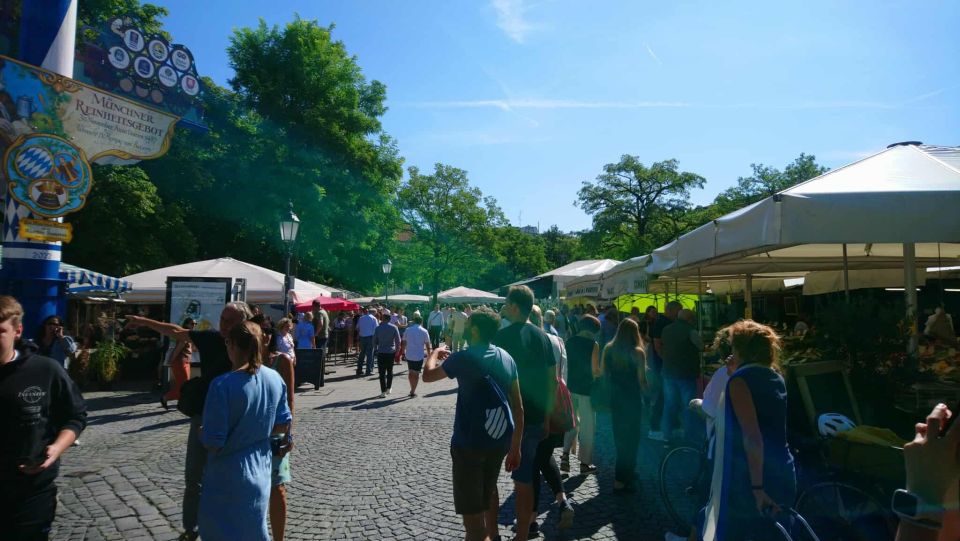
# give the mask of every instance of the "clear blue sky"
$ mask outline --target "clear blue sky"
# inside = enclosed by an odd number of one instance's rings
[[[165,26],[175,40],[193,49],[200,72],[225,85],[232,74],[225,51],[232,28],[256,25],[260,17],[272,25],[287,23],[296,13],[324,24],[336,23],[334,34],[357,57],[367,77],[387,84],[389,111],[383,120],[386,131],[397,139],[406,164],[429,170],[436,161],[467,169],[474,184],[496,198],[513,223],[546,227],[555,223],[567,231],[588,227],[591,219],[573,205],[578,187],[624,153],[638,154],[645,163],[676,157],[682,169],[704,175],[708,185],[693,195],[693,203],[706,203],[758,162],[782,168],[802,152],[815,154],[821,163],[836,168],[904,139],[944,145],[960,145],[960,2],[827,1],[779,2],[687,2],[538,0],[160,0],[171,12]]]

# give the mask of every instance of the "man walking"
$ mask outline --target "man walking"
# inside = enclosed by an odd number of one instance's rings
[[[320,382],[323,376],[325,369],[325,357],[329,336],[331,323],[329,314],[322,306],[316,299],[313,303],[313,323],[315,331],[314,336],[314,346],[318,351],[318,361],[317,379],[313,382],[316,390],[320,389]]]
[[[555,359],[550,341],[542,330],[528,321],[534,302],[534,295],[529,287],[523,285],[510,287],[503,312],[511,323],[497,333],[493,343],[509,353],[516,363],[520,389],[524,410],[520,462],[512,477],[515,483],[516,501],[517,541],[526,541],[533,521],[533,482],[536,451],[540,441],[545,437],[547,413],[552,410],[556,389]]]
[[[465,347],[464,338],[465,329],[468,316],[464,313],[462,305],[457,305],[451,315],[452,338],[451,345],[451,350],[454,352],[461,350]]]
[[[188,340],[197,346],[200,356],[202,385],[196,389],[197,396],[206,396],[206,391],[213,379],[232,370],[232,365],[227,352],[225,341],[234,327],[252,317],[252,312],[246,303],[237,301],[226,304],[220,313],[219,330],[198,331],[185,329],[177,325],[132,315],[127,317],[127,327],[132,328],[142,326],[175,340]],[[199,509],[202,477],[207,458],[207,452],[200,440],[200,431],[203,409],[203,399],[198,399],[197,410],[188,412],[190,416],[190,429],[188,434],[185,470],[185,486],[182,512],[184,531],[180,538],[181,541],[192,541],[198,538],[198,526],[197,522]]]
[[[656,318],[649,327],[649,336],[654,345],[650,348],[650,358],[648,380],[651,394],[653,394],[650,418],[650,430],[647,436],[652,440],[666,442],[669,434],[665,436],[661,429],[664,407],[664,397],[661,368],[663,364],[662,349],[662,334],[665,327],[669,325],[675,320],[682,306],[678,301],[669,301],[666,306],[665,314],[656,314]]]
[[[379,397],[384,398],[392,392],[392,386],[394,359],[401,346],[401,340],[398,328],[390,323],[390,315],[382,314],[380,325],[375,328],[373,339],[373,348],[376,353],[381,393]]]
[[[57,501],[57,489],[55,481],[59,472],[60,457],[76,440],[86,425],[86,406],[80,391],[57,361],[37,354],[37,347],[31,342],[21,342],[23,308],[14,297],[2,295],[0,301],[0,428],[4,436],[0,445],[0,484],[3,488],[0,498],[0,540],[47,541],[55,516]]]
[[[427,321],[427,326],[430,338],[432,348],[437,348],[439,345],[443,334],[444,326],[444,315],[440,308],[440,304],[436,304],[433,310],[429,313]]]
[[[359,377],[364,374],[364,365],[366,366],[365,375],[370,377],[373,367],[373,339],[374,333],[378,324],[377,318],[371,313],[371,308],[363,309],[363,315],[357,320],[357,329],[360,341],[360,345],[357,365],[356,376]]]
[[[457,380],[458,388],[453,436],[451,440],[453,471],[454,510],[463,517],[466,541],[490,541],[499,539],[497,518],[499,505],[497,486],[498,473],[506,455],[505,469],[509,472],[515,471],[521,459],[521,441],[524,428],[524,410],[517,375],[517,366],[509,354],[491,343],[499,328],[499,316],[490,309],[480,308],[472,312],[469,320],[466,350],[452,354],[443,346],[434,349],[427,359],[423,377],[425,384],[449,377]],[[495,430],[499,428],[501,441],[495,443],[486,422],[490,417],[490,410],[481,409],[490,392],[490,380],[499,388],[501,395],[508,397],[509,406],[507,414],[513,419],[514,429],[510,437],[503,431],[505,419],[498,416]],[[437,366],[438,360],[444,360],[443,365]],[[502,410],[494,413],[503,414]]]
[[[413,322],[402,335],[402,346],[403,356],[406,361],[408,369],[408,380],[410,384],[410,391],[409,395],[411,398],[416,397],[416,389],[419,382],[419,377],[423,366],[425,355],[429,355],[432,350],[429,333],[421,326],[422,318],[418,313],[413,316]]]
[[[693,325],[695,318],[694,311],[684,309],[679,311],[677,320],[664,328],[660,339],[663,362],[662,372],[664,395],[664,411],[661,425],[666,438],[671,439],[677,416],[681,416],[685,439],[692,439],[697,415],[686,406],[697,396],[697,381],[700,371],[700,353],[703,349],[703,342],[697,330]]]

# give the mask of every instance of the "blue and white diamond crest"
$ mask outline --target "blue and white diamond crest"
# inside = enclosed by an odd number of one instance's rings
[[[26,207],[35,214],[47,218],[59,217],[82,209],[92,186],[92,172],[83,151],[62,138],[48,134],[30,134],[16,141],[6,152],[3,162],[9,183],[9,192],[13,199]]]

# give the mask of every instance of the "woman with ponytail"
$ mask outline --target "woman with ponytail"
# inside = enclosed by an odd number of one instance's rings
[[[710,501],[706,509],[703,536],[704,541],[738,541],[750,538],[765,539],[773,536],[766,528],[773,528],[766,516],[778,519],[784,516],[783,510],[791,505],[796,495],[796,482],[793,458],[788,448],[786,435],[787,395],[784,381],[779,372],[780,339],[772,328],[749,320],[742,320],[724,329],[733,354],[733,362],[738,368],[730,376],[716,421],[716,436],[715,463]]]
[[[231,329],[226,344],[233,370],[216,378],[210,385],[204,408],[200,439],[209,452],[202,485],[199,524],[201,538],[207,540],[268,540],[267,516],[271,485],[271,472],[274,453],[271,444],[271,434],[288,434],[292,416],[288,405],[286,385],[280,375],[272,369],[262,365],[263,335],[260,326],[248,320]]]

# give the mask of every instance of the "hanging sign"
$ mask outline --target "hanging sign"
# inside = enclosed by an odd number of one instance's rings
[[[112,18],[96,28],[85,28],[81,35],[87,37],[78,50],[74,78],[91,85],[159,108],[177,115],[186,127],[205,130],[198,98],[202,90],[193,55],[187,47],[179,44],[171,44],[164,36],[147,34],[137,19],[131,16]]]
[[[19,236],[25,239],[46,242],[59,242],[68,243],[72,241],[73,235],[72,224],[45,220],[23,218],[19,220]]]
[[[5,152],[3,162],[5,175],[8,181],[8,193],[21,204],[26,206],[36,215],[49,218],[58,217],[83,209],[91,188],[92,172],[82,150],[62,138],[47,134],[31,134],[19,138]]]
[[[92,163],[128,163],[162,156],[169,148],[178,117],[169,113],[4,56],[0,56],[0,147],[13,144],[23,137],[41,134],[59,139],[64,143],[82,151]],[[36,206],[44,207],[35,201]]]

